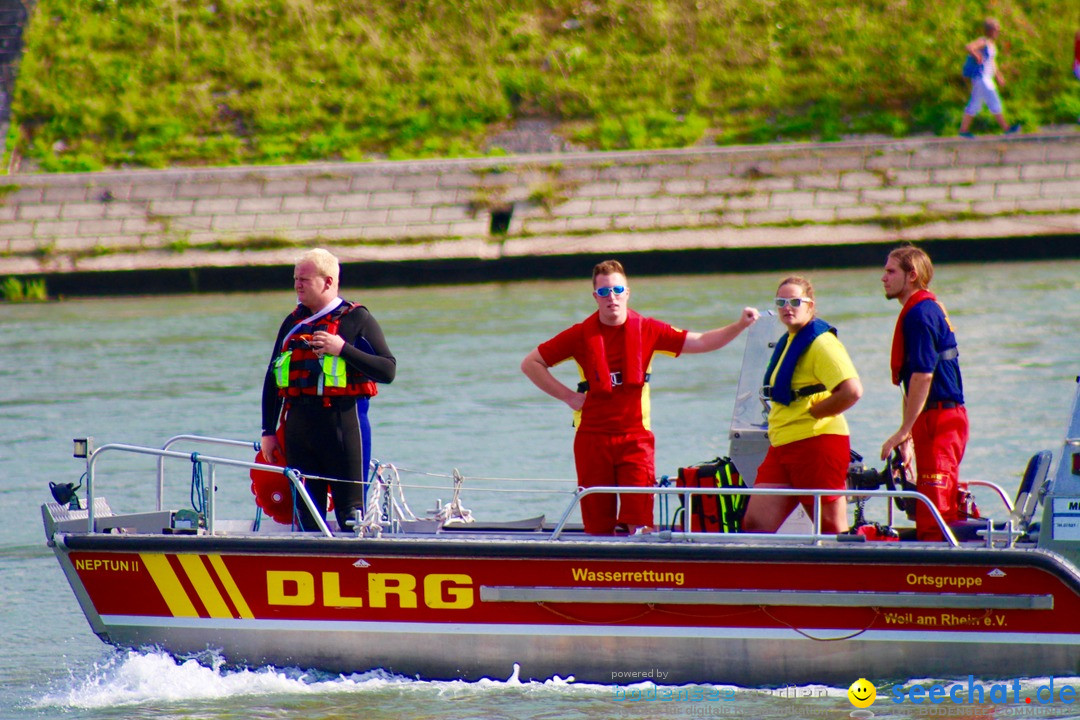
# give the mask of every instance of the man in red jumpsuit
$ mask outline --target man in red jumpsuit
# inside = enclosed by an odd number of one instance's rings
[[[525,375],[544,392],[567,404],[574,412],[575,439],[574,452],[579,486],[651,487],[655,484],[654,437],[650,427],[649,382],[652,356],[657,352],[677,356],[683,353],[705,353],[722,348],[759,318],[754,308],[744,308],[738,321],[727,326],[701,333],[678,329],[655,319],[644,317],[629,309],[630,288],[622,264],[609,259],[593,267],[593,296],[598,312],[543,343],[527,355],[520,366]],[[597,535],[652,531],[654,495],[644,493],[619,495],[601,494],[582,497],[582,515],[586,533]],[[579,366],[581,381],[576,389],[566,386],[551,373],[549,368],[572,357]]]

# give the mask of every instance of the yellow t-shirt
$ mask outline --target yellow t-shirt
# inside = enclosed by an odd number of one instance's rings
[[[797,361],[793,372],[792,387],[797,390],[803,387],[820,384],[829,390],[804,397],[796,397],[788,406],[772,402],[768,419],[768,435],[771,445],[777,446],[825,434],[848,435],[849,431],[845,418],[841,415],[815,419],[808,412],[811,405],[822,400],[843,381],[859,377],[846,350],[833,333],[827,332],[818,336]],[[787,346],[770,380],[771,385],[795,335],[789,333]]]

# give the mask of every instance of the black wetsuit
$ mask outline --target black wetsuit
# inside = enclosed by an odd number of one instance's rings
[[[353,520],[355,510],[364,506],[364,485],[371,456],[370,435],[367,413],[369,398],[365,397],[302,395],[290,398],[285,433],[285,452],[288,466],[309,474],[355,481],[330,483],[334,500],[335,513],[340,529],[347,530],[346,520]],[[341,316],[338,334],[347,341],[340,356],[349,364],[377,383],[391,383],[396,375],[396,362],[387,345],[379,324],[365,307],[359,306]],[[278,332],[262,391],[262,434],[274,435],[284,398],[279,395],[273,373],[273,361],[280,352],[286,334],[301,320],[312,313],[301,306],[301,313],[286,316]],[[309,480],[306,484],[310,496],[324,516],[327,503],[327,482]],[[302,529],[315,530],[317,525],[303,502],[298,502],[297,515]]]

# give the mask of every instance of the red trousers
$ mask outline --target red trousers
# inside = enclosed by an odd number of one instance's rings
[[[755,485],[812,489],[829,489],[844,490],[850,461],[850,438],[846,435],[827,434],[803,439],[779,446],[770,446],[764,459],[757,471]],[[813,504],[812,497],[804,497],[799,499],[810,516]],[[822,497],[822,502],[835,502],[843,495],[832,495]],[[780,496],[777,500],[788,500]]]
[[[937,508],[947,524],[959,520],[959,511],[957,503],[958,469],[966,448],[969,432],[968,418],[965,407],[925,410],[918,418],[912,430],[917,474],[916,489],[927,496]],[[924,504],[920,502],[916,506],[916,531],[918,540],[939,541],[944,539],[937,524]]]
[[[654,435],[648,431],[616,435],[578,431],[575,436],[574,445],[575,462],[579,486],[588,488],[598,486],[651,487],[655,485]],[[651,526],[653,522],[654,494],[601,494],[585,496],[581,501],[581,512],[586,533],[598,535],[613,535],[617,524],[625,525],[629,529],[639,526]]]

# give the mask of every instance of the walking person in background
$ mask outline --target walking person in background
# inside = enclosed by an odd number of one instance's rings
[[[277,334],[262,392],[262,454],[269,460],[279,459],[281,449],[288,464],[304,474],[341,479],[342,483],[307,479],[306,489],[323,516],[327,510],[328,484],[332,493],[339,530],[348,531],[347,523],[364,504],[364,489],[371,452],[370,427],[367,416],[369,399],[377,393],[375,382],[392,383],[396,373],[396,361],[386,343],[381,328],[366,307],[339,298],[339,263],[336,257],[324,249],[312,249],[301,255],[294,268],[294,284],[298,305],[283,321]],[[318,530],[318,526],[304,502],[296,505],[302,530]],[[279,448],[276,432],[280,419],[284,418],[284,448]]]
[[[842,413],[854,405],[862,395],[863,389],[851,359],[830,325],[816,316],[814,290],[810,281],[798,275],[781,280],[775,299],[779,319],[787,331],[777,343],[764,377],[764,395],[770,399],[768,422],[769,449],[757,473],[754,488],[845,489],[850,457],[849,429]],[[756,495],[751,497],[743,523],[746,532],[775,532],[800,502],[812,518],[812,498],[782,495]],[[848,530],[846,496],[838,494],[822,497],[820,526],[823,533],[838,534]]]
[[[934,503],[948,525],[961,519],[958,498],[958,472],[968,439],[968,420],[964,403],[963,386],[954,331],[944,307],[928,289],[934,273],[930,257],[920,249],[909,245],[894,249],[889,255],[881,278],[887,299],[896,299],[902,307],[894,329],[891,357],[892,382],[903,389],[902,424],[898,431],[887,439],[881,448],[881,458],[886,459],[897,448],[908,467],[913,453],[917,472],[916,489]],[[916,504],[916,532],[919,540],[944,540],[943,533],[923,502]]]
[[[1074,54],[1073,73],[1077,80],[1080,81],[1080,30],[1078,30],[1074,39]],[[1080,118],[1078,118],[1078,122],[1080,122]]]
[[[1074,76],[1080,81],[1080,30],[1078,30],[1074,39],[1074,61],[1073,68]]]
[[[622,264],[615,259],[598,263],[593,270],[592,295],[599,309],[587,318],[533,349],[521,362],[521,370],[538,388],[569,406],[574,412],[574,454],[579,486],[653,487],[655,483],[655,441],[650,424],[650,397],[649,384],[653,354],[658,352],[670,355],[711,352],[725,346],[759,318],[757,310],[744,307],[738,320],[724,327],[701,333],[678,329],[656,319],[645,317],[629,309],[630,288]],[[654,495],[644,493],[623,494],[597,494],[581,498],[581,511],[586,534],[600,535],[652,532]],[[578,363],[581,380],[575,391],[553,376],[549,368],[571,358]]]
[[[963,70],[963,75],[971,80],[971,94],[969,102],[965,109],[959,132],[960,137],[974,138],[970,130],[974,118],[985,104],[1005,134],[1014,134],[1020,131],[1020,123],[1009,126],[1004,117],[998,86],[1005,86],[1004,78],[1000,71],[997,60],[998,52],[996,40],[1000,33],[1000,24],[994,18],[987,18],[984,22],[984,35],[966,45],[967,58]]]

